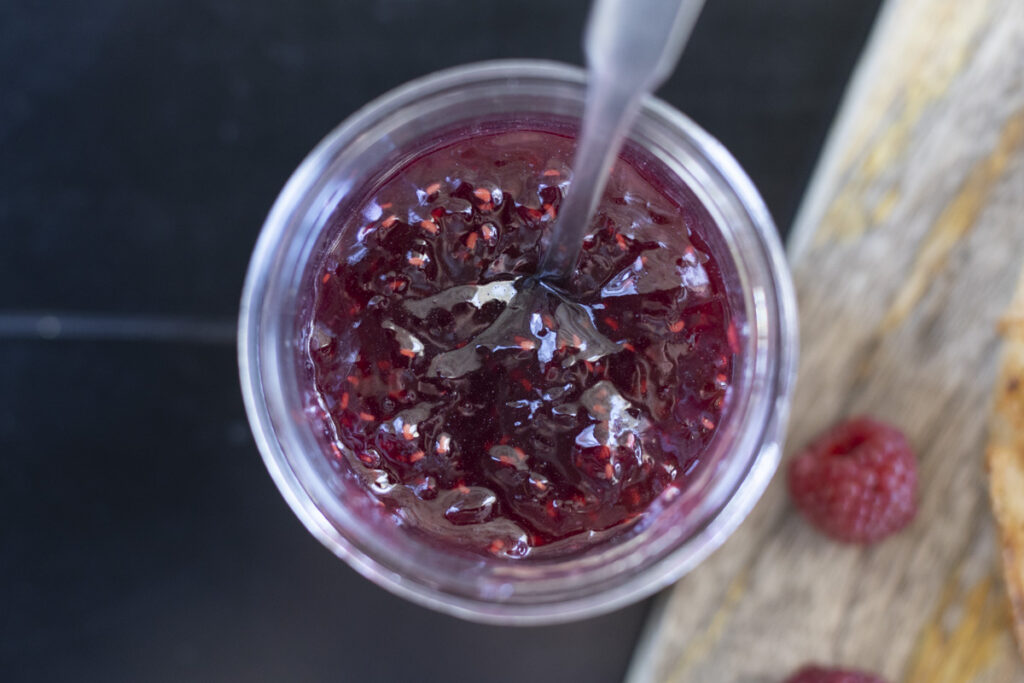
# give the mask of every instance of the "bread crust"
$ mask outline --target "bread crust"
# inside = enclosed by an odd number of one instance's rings
[[[1024,658],[1024,275],[1022,275],[1013,303],[1001,322],[1001,332],[1005,340],[1000,373],[997,381],[986,456],[992,505],[1000,532],[1006,584],[1013,615],[1015,632],[1019,648]]]

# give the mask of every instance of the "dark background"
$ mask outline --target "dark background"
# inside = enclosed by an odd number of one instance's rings
[[[238,386],[232,331],[246,263],[263,218],[288,175],[321,137],[364,102],[411,78],[464,62],[503,57],[538,57],[578,63],[585,2],[410,0],[269,2],[153,0],[7,2],[0,7],[0,667],[3,680],[290,681],[621,680],[645,615],[646,603],[586,622],[547,628],[502,628],[465,623],[400,601],[355,574],[303,531],[266,474],[248,430]],[[659,94],[722,140],[751,175],[784,232],[790,223],[848,77],[877,10],[878,0],[709,0],[676,74]]]

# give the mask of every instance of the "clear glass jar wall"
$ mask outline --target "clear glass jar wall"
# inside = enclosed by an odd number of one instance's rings
[[[365,106],[324,139],[293,174],[267,217],[250,263],[240,314],[239,355],[243,394],[256,441],[273,478],[298,517],[321,542],[365,576],[393,592],[430,607],[465,618],[500,623],[549,623],[591,616],[645,597],[685,574],[722,542],[750,512],[777,467],[793,384],[797,349],[795,301],[776,230],[755,188],[726,150],[685,116],[653,98],[646,101],[628,139],[665,165],[700,201],[718,226],[718,251],[732,260],[726,292],[741,318],[741,345],[731,406],[705,456],[710,463],[680,496],[655,506],[656,512],[631,532],[571,556],[537,561],[490,558],[437,546],[399,526],[353,480],[330,465],[307,410],[308,380],[301,365],[302,326],[311,259],[323,248],[323,229],[338,206],[357,199],[417,149],[444,131],[488,121],[543,116],[578,119],[582,113],[586,87],[581,69],[530,60],[472,64],[414,81]]]

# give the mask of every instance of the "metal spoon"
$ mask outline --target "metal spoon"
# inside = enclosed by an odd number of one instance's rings
[[[672,73],[703,4],[703,0],[595,0],[584,34],[584,50],[588,66],[589,78],[582,127],[575,154],[572,181],[547,242],[539,273],[542,278],[555,282],[563,281],[571,275],[610,170],[643,98],[661,84]]]

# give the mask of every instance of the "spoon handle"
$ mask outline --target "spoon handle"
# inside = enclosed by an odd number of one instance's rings
[[[584,117],[575,152],[572,181],[569,190],[559,208],[557,221],[549,232],[549,242],[545,245],[540,270],[540,276],[557,282],[568,278],[577,261],[583,240],[590,227],[590,220],[602,194],[609,172],[640,100],[640,94],[604,81],[593,81],[588,86]],[[599,112],[592,117],[589,112]]]
[[[595,80],[607,79],[620,81],[623,87],[645,94],[652,91],[670,75],[681,54],[703,5],[704,0],[596,0],[588,20],[584,36],[584,49],[588,66]]]
[[[549,236],[540,268],[540,275],[557,281],[567,279],[571,275],[594,211],[602,194],[610,170],[643,97],[663,82],[674,68],[703,4],[703,0],[595,0],[584,36],[584,46],[590,77],[581,132],[577,142],[571,186],[560,208],[558,219]]]

